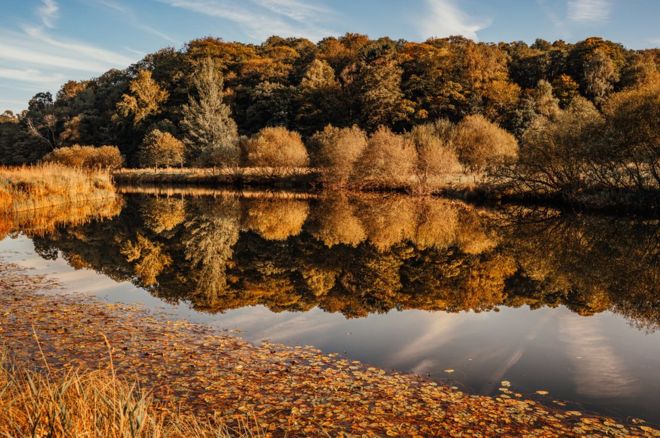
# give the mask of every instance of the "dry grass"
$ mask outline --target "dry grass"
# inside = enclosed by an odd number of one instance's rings
[[[9,168],[0,168],[0,204],[5,212],[19,212],[64,204],[77,203],[93,199],[114,198],[115,190],[110,174],[102,171],[86,171],[55,164],[45,164],[36,166]]]
[[[255,436],[250,433],[228,429],[219,418],[200,419],[156,403],[151,396],[137,385],[123,381],[116,376],[113,369],[81,372],[69,371],[63,374],[53,374],[47,364],[43,372],[21,368],[7,360],[7,355],[3,352],[0,373],[0,436],[15,437],[114,437],[118,438],[139,437],[204,437]]]

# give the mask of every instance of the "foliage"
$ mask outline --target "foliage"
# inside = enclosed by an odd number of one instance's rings
[[[182,141],[178,139],[168,132],[163,132],[155,128],[147,134],[144,139],[138,156],[141,167],[168,167],[183,166],[185,147]]]
[[[381,127],[370,136],[367,145],[354,166],[353,181],[356,185],[366,188],[407,188],[414,170],[416,162],[416,154],[414,144],[406,137],[395,133],[385,127]]]
[[[42,161],[45,163],[51,163],[60,164],[66,166],[88,169],[103,169],[110,170],[119,169],[123,166],[124,160],[116,146],[103,146],[97,147],[91,146],[75,145],[70,147],[61,147],[56,149],[45,156]]]
[[[434,124],[417,125],[409,134],[414,145],[417,155],[416,163],[414,167],[414,172],[416,179],[415,186],[413,190],[419,193],[427,193],[432,190],[434,179],[445,174],[460,172],[462,169],[455,151],[453,147],[452,131],[444,129],[446,125],[441,120]]]
[[[518,145],[515,137],[506,131],[479,115],[465,117],[457,126],[453,138],[453,143],[461,163],[468,168],[474,171],[482,171],[489,167],[504,163],[508,161],[512,161],[518,156]]]
[[[288,130],[283,127],[266,127],[246,142],[246,161],[248,166],[263,167],[305,167],[309,165],[309,157],[305,146],[299,134]]]
[[[131,93],[123,94],[121,101],[117,103],[117,112],[124,117],[128,117],[132,116],[134,125],[137,125],[143,121],[149,116],[157,114],[161,111],[160,105],[169,97],[168,91],[161,88],[158,84],[152,77],[152,72],[148,70],[140,70],[136,78],[130,82],[129,89]]]
[[[182,126],[186,133],[184,138],[188,149],[188,161],[201,166],[236,166],[239,160],[238,137],[236,124],[232,118],[230,107],[224,103],[223,78],[211,59],[207,57],[198,67],[192,79],[191,84],[196,94],[190,95],[188,104],[183,106],[183,113]]]
[[[349,128],[338,128],[328,125],[322,130],[313,135],[310,141],[310,147],[313,152],[314,164],[325,168],[323,179],[324,183],[333,186],[344,186],[348,184],[351,175],[354,169],[354,165],[366,147],[368,140],[367,136],[361,129],[356,126]]]

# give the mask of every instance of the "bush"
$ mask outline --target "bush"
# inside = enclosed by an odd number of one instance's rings
[[[353,171],[354,165],[366,147],[368,139],[366,134],[359,127],[355,126],[348,128],[338,128],[328,125],[324,129],[313,135],[310,141],[316,153],[315,164],[325,168],[323,179],[325,183],[337,186],[341,186],[346,185]]]
[[[416,126],[408,135],[414,145],[417,156],[414,172],[416,179],[416,184],[415,191],[420,193],[431,191],[433,182],[444,175],[459,172],[461,168],[458,158],[451,145],[450,138],[450,130],[443,124],[429,124]],[[442,137],[437,133],[442,131]],[[436,129],[438,127],[443,130]]]
[[[157,129],[152,129],[144,138],[140,149],[138,153],[138,159],[141,167],[167,167],[182,166],[184,159],[184,152],[185,148],[183,142],[167,132],[163,132]]]
[[[453,140],[460,162],[469,169],[475,171],[482,171],[491,166],[495,166],[517,158],[518,154],[518,145],[516,139],[509,133],[480,115],[471,115],[466,117],[457,125]]]
[[[395,134],[389,128],[381,127],[368,139],[367,146],[356,163],[353,180],[357,185],[368,188],[408,188],[416,160],[416,153],[412,142],[404,136]]]
[[[107,169],[112,170],[121,168],[124,164],[124,160],[119,150],[116,146],[109,146],[107,145],[98,147],[82,145],[75,145],[70,147],[64,147],[58,148],[48,154],[43,158],[43,162],[48,163],[56,163],[71,167],[90,169]]]
[[[565,110],[561,110],[555,118],[537,117],[524,133],[519,161],[510,171],[510,178],[525,188],[538,192],[561,191],[570,192],[586,186],[591,172],[591,162],[596,159],[595,147],[604,120],[592,103],[583,98],[577,96]]]
[[[615,158],[620,173],[625,165],[638,188],[660,187],[660,74],[655,74],[639,86],[612,95],[604,105],[603,110],[609,130],[610,141],[601,142],[609,146],[607,150],[598,155]]]
[[[290,131],[283,127],[266,127],[246,142],[245,141],[247,165],[258,167],[304,167],[309,166],[309,157],[306,149],[301,137],[298,133]]]

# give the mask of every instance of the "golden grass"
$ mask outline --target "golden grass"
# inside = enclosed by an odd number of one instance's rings
[[[232,436],[256,436],[247,432],[247,424],[239,430],[231,430],[217,417],[202,419],[156,403],[151,395],[137,385],[123,381],[116,376],[113,369],[82,372],[71,370],[59,375],[53,374],[46,364],[43,372],[20,368],[8,361],[6,353],[0,353],[2,357],[0,374],[0,436],[15,437],[108,437],[112,438],[145,437],[207,437],[222,438]]]
[[[5,211],[18,212],[97,199],[115,197],[115,192],[110,173],[101,171],[85,171],[55,164],[42,164],[44,165],[12,168],[0,168],[0,206]]]

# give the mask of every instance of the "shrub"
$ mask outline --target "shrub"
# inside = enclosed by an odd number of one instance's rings
[[[48,163],[55,163],[73,167],[88,169],[107,169],[112,170],[121,168],[124,164],[124,160],[119,150],[116,146],[111,146],[105,145],[100,147],[81,145],[75,145],[70,147],[64,147],[58,148],[48,154],[43,158],[43,162]]]
[[[183,142],[167,132],[163,132],[157,129],[152,129],[144,138],[138,154],[139,163],[141,167],[167,167],[182,166],[184,159],[184,146]]]
[[[460,162],[468,168],[474,171],[483,171],[488,167],[504,163],[514,159],[518,156],[518,145],[516,139],[509,133],[480,115],[471,115],[466,117],[457,125],[453,140]]]
[[[655,187],[660,186],[660,74],[655,74],[639,86],[613,94],[603,106],[603,110],[609,130],[611,142],[601,142],[609,145],[608,150],[598,155],[616,158],[620,173],[625,164],[637,186],[643,188],[653,185],[651,181],[655,181]],[[632,171],[630,164],[635,164]]]
[[[602,130],[602,117],[592,103],[581,97],[577,97],[553,119],[538,116],[524,133],[518,163],[510,170],[510,177],[525,188],[540,192],[557,191],[562,190],[568,192],[587,186],[590,172],[590,162],[596,159],[593,147],[597,142],[598,132]]]
[[[417,125],[408,135],[414,145],[417,156],[414,172],[416,179],[415,191],[420,192],[427,192],[431,190],[433,180],[448,174],[457,172],[461,170],[461,166],[449,140],[449,131],[443,132],[442,137],[438,135],[438,131],[435,124]],[[445,126],[439,125],[444,130]]]
[[[283,127],[267,127],[245,142],[247,165],[258,167],[305,167],[309,165],[309,159],[307,151],[300,135]]]
[[[412,142],[404,136],[395,134],[389,128],[381,127],[368,140],[367,146],[356,163],[353,179],[357,185],[369,188],[397,188],[408,187],[414,168],[416,160],[416,153]]]
[[[367,135],[359,127],[355,126],[348,128],[338,128],[328,125],[323,130],[318,132],[311,137],[311,142],[317,154],[315,161],[318,165],[325,168],[324,177],[324,182],[333,185],[342,186],[347,184],[353,170],[354,165],[367,145]]]

